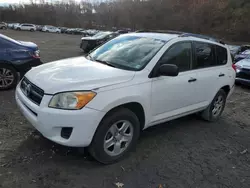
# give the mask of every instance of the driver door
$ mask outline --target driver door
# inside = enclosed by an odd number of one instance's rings
[[[193,110],[197,101],[195,94],[196,94],[196,73],[191,70],[192,54],[192,43],[189,41],[185,41],[183,42],[175,43],[165,52],[158,63],[159,64],[174,64],[178,66],[179,70],[179,75],[175,77],[165,76],[161,76],[153,78],[152,83],[152,97],[151,104],[152,108],[153,122],[155,122]]]

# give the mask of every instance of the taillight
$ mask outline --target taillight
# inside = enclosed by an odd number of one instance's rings
[[[237,69],[235,64],[232,64],[232,68],[236,71],[236,69]]]

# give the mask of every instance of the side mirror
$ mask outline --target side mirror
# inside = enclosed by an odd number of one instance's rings
[[[173,77],[178,76],[179,72],[179,70],[177,66],[173,64],[164,64],[160,66],[158,70],[158,75],[161,76],[171,76]]]

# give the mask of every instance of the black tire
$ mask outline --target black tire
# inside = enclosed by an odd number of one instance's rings
[[[224,110],[226,102],[227,95],[226,94],[224,90],[220,89],[209,106],[201,113],[201,117],[205,120],[210,122],[214,122],[218,120],[219,119],[221,115]],[[213,113],[214,106],[219,96],[221,96],[223,100],[221,109],[220,109],[219,113],[215,116]]]
[[[0,91],[2,90],[6,90],[11,89],[15,87],[18,81],[18,76],[17,72],[12,66],[4,64],[0,64],[0,69],[1,69],[3,68],[8,70],[11,71],[12,75],[13,74],[14,79],[12,83],[6,87],[1,87],[1,83],[2,84],[0,81]]]
[[[21,29],[19,28],[16,29],[19,31],[21,31]]]
[[[34,29],[30,29],[31,32],[34,32]]]
[[[140,123],[138,118],[133,112],[128,109],[124,108],[120,108],[112,112],[105,117],[104,118],[99,125],[96,132],[94,136],[91,144],[88,149],[89,149],[89,153],[98,161],[101,163],[105,164],[109,164],[114,163],[122,159],[136,144],[140,134]],[[125,151],[124,151],[120,154],[116,156],[111,156],[106,153],[104,147],[104,140],[108,131],[112,125],[121,120],[125,120],[130,122],[133,127],[133,134],[132,139],[130,143],[127,147]]]

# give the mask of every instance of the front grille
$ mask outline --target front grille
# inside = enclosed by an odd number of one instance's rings
[[[44,91],[43,90],[32,83],[26,78],[24,77],[22,81],[21,80],[21,84],[20,87],[25,96],[28,98],[33,102],[38,105],[40,105],[41,102],[44,95]]]

